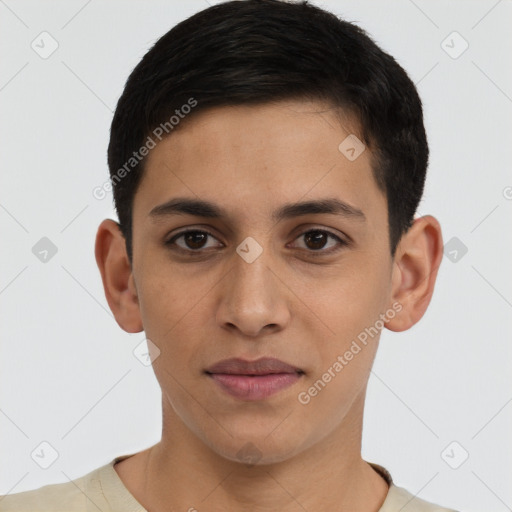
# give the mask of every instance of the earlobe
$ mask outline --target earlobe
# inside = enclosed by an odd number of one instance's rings
[[[105,219],[99,226],[96,237],[95,250],[95,257],[101,275],[106,298],[110,308],[117,322],[122,329],[130,333],[142,332],[143,328],[135,283],[131,267],[126,250],[125,241],[118,224],[110,219]]]
[[[392,286],[391,300],[401,305],[400,313],[386,323],[386,328],[393,331],[403,331],[408,329],[418,322],[424,314],[432,297],[439,267],[443,256],[443,245],[441,228],[439,223],[433,216],[427,215],[415,220],[410,229],[403,235],[396,252],[393,265]]]

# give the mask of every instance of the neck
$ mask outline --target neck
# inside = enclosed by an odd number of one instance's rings
[[[131,462],[131,468],[116,467],[116,471],[135,498],[148,510],[152,512],[187,510],[201,512],[207,510],[213,512],[247,510],[262,512],[291,512],[308,510],[365,511],[378,511],[388,493],[388,486],[384,479],[360,457],[364,395],[352,405],[351,412],[339,426],[318,443],[288,459],[277,463],[249,465],[220,456],[189,430],[167,402],[163,403],[164,428],[161,441],[147,450],[122,462]]]

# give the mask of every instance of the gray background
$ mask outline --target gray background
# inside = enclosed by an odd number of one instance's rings
[[[0,181],[1,262],[0,267],[1,356],[0,361],[0,494],[22,491],[79,477],[119,455],[140,451],[160,440],[160,391],[150,366],[144,366],[132,353],[145,338],[144,333],[127,334],[118,327],[108,307],[93,254],[96,229],[103,217],[115,218],[110,196],[98,201],[91,192],[107,180],[106,152],[112,113],[128,74],[153,43],[180,20],[208,6],[207,1],[28,1],[0,0],[0,137],[2,170]],[[512,301],[511,239],[512,181],[512,69],[510,65],[512,6],[511,1],[335,1],[315,2],[360,25],[409,72],[422,97],[431,152],[428,183],[418,214],[432,213],[440,220],[447,246],[431,306],[419,324],[403,334],[384,331],[369,386],[363,440],[363,457],[388,467],[396,482],[422,498],[465,511],[511,511],[512,350],[510,340]],[[34,253],[49,248],[46,236],[58,250],[41,261]]]

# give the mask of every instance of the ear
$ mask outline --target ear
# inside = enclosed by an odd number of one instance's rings
[[[393,262],[391,300],[400,304],[402,308],[396,316],[384,324],[390,331],[405,331],[418,322],[424,314],[431,300],[438,271],[443,255],[443,242],[440,224],[434,217],[427,215],[415,220],[413,224],[403,236],[398,245]]]
[[[122,329],[130,333],[142,332],[143,328],[136,288],[129,259],[126,250],[125,240],[118,223],[110,219],[104,219],[99,227],[96,235],[95,252],[95,258],[101,274],[106,298],[110,308],[117,322]]]

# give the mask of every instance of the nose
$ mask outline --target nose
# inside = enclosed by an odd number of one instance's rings
[[[231,271],[225,276],[221,290],[221,299],[217,313],[217,320],[224,329],[237,330],[242,334],[248,337],[255,338],[271,332],[282,330],[290,322],[290,312],[289,301],[293,295],[287,287],[279,273],[277,265],[272,262],[269,250],[263,250],[259,257],[252,262],[235,253]]]

